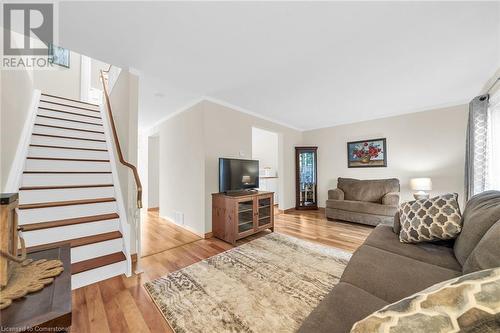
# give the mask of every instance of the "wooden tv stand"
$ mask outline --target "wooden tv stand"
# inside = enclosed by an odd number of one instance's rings
[[[234,245],[237,240],[267,229],[274,230],[274,209],[273,192],[265,192],[259,191],[252,193],[244,193],[240,195],[229,195],[222,193],[216,193],[212,194],[212,231],[214,236]]]

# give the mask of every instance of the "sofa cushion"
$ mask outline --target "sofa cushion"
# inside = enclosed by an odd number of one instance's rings
[[[462,223],[461,219],[461,215],[457,199],[459,195],[455,194],[446,194],[427,199],[423,199],[402,203],[399,208],[400,224],[401,227],[399,236],[401,242],[409,243],[413,243],[453,239],[457,237],[461,230]]]
[[[500,328],[498,299],[500,292],[500,268],[473,273],[438,284],[385,307],[353,325],[351,333],[380,332],[412,332],[416,333],[437,332],[498,332]]]
[[[360,223],[373,226],[376,226],[380,224],[391,224],[393,221],[393,217],[389,216],[369,214],[368,213],[354,212],[347,211],[328,207],[326,207],[325,212],[327,218],[332,219]]]
[[[456,277],[462,274],[461,272],[430,264],[367,245],[362,245],[353,255],[341,278],[341,282],[346,282],[358,287],[388,302],[394,302],[426,288],[436,283]]]
[[[359,201],[341,200],[330,200],[332,199],[326,201],[326,207],[339,209],[352,212],[358,212],[377,215],[394,216],[397,210],[397,206],[392,206],[384,205],[376,203]]]
[[[375,311],[376,311],[389,304],[385,301],[376,297],[361,289],[347,283],[338,283],[333,289],[320,303],[305,320],[297,332],[302,333],[345,333],[349,331],[354,323]]]
[[[397,234],[394,233],[391,225],[379,225],[373,230],[365,241],[364,244],[383,250],[430,264],[458,271],[462,271],[462,267],[455,258],[451,241],[445,242],[439,244],[429,243],[421,243],[413,244],[401,243]]]
[[[377,203],[381,203],[384,195],[390,192],[399,192],[400,190],[399,180],[397,179],[364,180],[353,179],[349,178],[338,178],[338,183],[337,187],[343,191],[345,200],[360,201],[364,201]]]
[[[500,267],[500,219],[489,229],[479,242],[467,259],[463,267],[463,273],[465,274],[476,271],[496,267]]]
[[[455,255],[459,262],[464,265],[468,257],[479,242],[493,224],[500,219],[500,191],[486,191],[471,198],[467,203],[462,218],[463,224],[461,233],[457,238],[454,247]]]

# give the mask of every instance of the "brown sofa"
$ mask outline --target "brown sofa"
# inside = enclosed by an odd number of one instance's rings
[[[397,212],[399,201],[400,184],[398,179],[365,180],[361,180],[346,178],[338,178],[338,184],[336,189],[328,190],[328,198],[325,211],[327,218],[371,225],[385,224],[389,224],[393,223],[395,213]]]
[[[500,248],[498,241],[500,237],[500,191],[488,191],[473,197],[467,204],[462,218],[463,224],[462,232],[455,241],[432,243],[402,244],[392,226],[384,225],[377,226],[362,245],[353,255],[341,277],[340,281],[310,314],[299,329],[299,333],[348,333],[354,323],[387,305],[413,294],[439,282],[479,270],[500,266]],[[395,217],[394,226],[398,227],[399,219]]]

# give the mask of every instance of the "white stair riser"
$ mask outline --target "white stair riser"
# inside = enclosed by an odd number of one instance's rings
[[[91,204],[77,205],[54,207],[45,208],[25,209],[18,211],[19,223],[21,225],[29,223],[34,223],[65,219],[89,216],[112,213],[117,213],[116,202],[103,202],[101,203],[95,203]]]
[[[109,162],[77,161],[48,160],[41,160],[27,159],[26,164],[26,170],[33,171],[95,171],[111,171],[111,167]]]
[[[123,242],[122,238],[117,238],[119,239],[115,239],[97,243],[71,248],[71,263],[74,263],[114,253],[123,251]]]
[[[63,106],[59,104],[64,104],[64,106],[72,107],[73,106],[80,107],[93,110],[99,110],[99,107],[94,105],[90,105],[88,104],[75,101],[72,101],[64,99],[42,95],[40,99],[40,102],[46,104],[51,105],[58,108]],[[43,102],[44,101],[48,101],[58,103],[60,103],[58,104],[49,103]]]
[[[95,117],[100,117],[100,114],[95,113],[89,117],[83,115],[79,115],[62,112],[58,112],[53,110],[44,109],[40,108],[42,109],[38,109],[38,115],[42,115],[46,116],[63,118],[73,120],[79,121],[90,122],[98,124],[102,124],[102,119],[92,118]],[[70,111],[69,112],[77,113],[79,112]],[[61,110],[64,111],[66,110]]]
[[[45,124],[49,125],[67,127],[81,129],[96,131],[103,132],[103,126],[99,124],[93,125],[95,124],[88,124],[75,122],[64,120],[54,119],[41,117],[37,117],[36,119],[36,123],[39,124]]]
[[[35,190],[19,191],[19,204],[26,204],[57,201],[74,200],[79,200],[96,198],[97,196],[102,197],[115,197],[114,186],[108,187],[99,187],[83,188],[61,189],[39,190]]]
[[[34,246],[67,240],[77,238],[95,235],[119,230],[119,219],[114,219],[110,220],[104,220],[93,222],[43,229],[25,232],[23,234],[27,246]]]
[[[113,183],[112,174],[23,174],[22,181],[22,186],[36,186],[79,185],[108,184]]]
[[[107,149],[106,142],[101,142],[81,140],[60,138],[37,136],[36,135],[31,137],[31,144],[44,145],[54,146],[73,147],[80,148],[101,149]]]
[[[101,116],[101,112],[95,112],[87,110],[76,108],[71,106],[59,105],[43,102],[42,101],[39,103],[39,107],[41,107],[55,110],[73,112],[71,113],[76,113],[83,116],[95,116],[99,117]],[[57,114],[57,111],[53,112]],[[40,110],[44,110],[46,109],[42,109]]]
[[[61,158],[65,158],[88,159],[102,159],[109,160],[109,155],[107,151],[94,151],[82,150],[64,149],[58,148],[36,147],[30,147],[28,153],[28,157],[38,157]]]
[[[105,140],[104,134],[72,130],[63,129],[48,127],[34,125],[34,133],[43,134],[74,137],[81,138],[92,139]]]
[[[115,263],[110,265],[104,266],[91,270],[72,275],[71,279],[72,281],[72,290],[94,283],[116,276],[127,273],[126,272],[127,265],[125,260],[121,262]]]

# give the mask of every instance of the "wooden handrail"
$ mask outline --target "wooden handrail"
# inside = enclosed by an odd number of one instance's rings
[[[109,118],[112,130],[113,136],[117,151],[120,163],[125,166],[132,170],[137,188],[137,206],[139,209],[142,208],[142,186],[137,168],[136,166],[126,161],[123,156],[113,116],[111,106],[110,99],[106,82],[107,81],[104,75],[104,72],[109,73],[111,65],[107,71],[100,70],[100,74],[103,86],[104,94]]]

